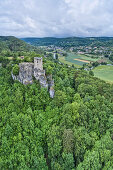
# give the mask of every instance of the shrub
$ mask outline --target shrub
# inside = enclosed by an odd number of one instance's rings
[[[89,75],[94,76],[94,73],[91,69],[89,72]]]
[[[18,75],[19,73],[19,66],[16,64],[13,68],[13,73],[14,75]]]

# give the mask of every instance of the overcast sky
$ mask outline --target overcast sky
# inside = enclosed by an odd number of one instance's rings
[[[0,0],[0,35],[13,35],[19,37],[58,37],[79,36],[85,36],[83,37],[90,36],[113,36],[113,0]]]

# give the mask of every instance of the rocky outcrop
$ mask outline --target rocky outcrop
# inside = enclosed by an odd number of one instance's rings
[[[12,73],[11,73],[13,80],[17,80],[21,82],[19,78],[19,75],[17,76]]]
[[[48,85],[49,89],[50,97],[53,98],[55,93],[54,88],[54,80],[52,79],[52,75],[48,75],[47,77]]]
[[[52,74],[48,75],[47,76],[48,85],[49,87],[54,86],[54,80],[52,78]]]
[[[54,98],[55,92],[54,88],[52,87],[50,87],[49,91],[51,99],[52,98]]]
[[[36,80],[38,80],[41,86],[42,87],[47,88],[49,90],[50,96],[52,99],[54,96],[54,80],[52,79],[52,75],[48,75],[46,78],[45,71],[44,69],[43,71],[43,67],[42,58],[35,57],[34,59],[34,63],[20,63],[19,66],[19,75],[15,76],[12,72],[12,78],[15,80],[17,80],[23,84],[27,85],[28,84],[32,84],[33,82],[33,78],[34,76]]]

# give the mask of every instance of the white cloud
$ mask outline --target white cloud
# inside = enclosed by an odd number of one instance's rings
[[[61,37],[64,36],[113,36],[113,12],[112,8],[113,4],[113,0],[77,0],[0,0],[0,31],[1,35],[13,35],[21,37],[34,36],[38,37],[53,36]]]

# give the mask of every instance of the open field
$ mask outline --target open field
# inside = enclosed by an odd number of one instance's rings
[[[81,66],[86,63],[86,62],[75,60],[76,59],[81,59],[86,60],[86,57],[85,59],[80,56],[80,55],[73,53],[68,53],[67,57],[65,57],[65,60],[74,64]],[[87,58],[88,58],[88,57],[87,56]]]
[[[73,63],[76,68],[80,68],[81,66],[71,62],[65,60],[65,57],[59,57],[59,61],[62,63],[67,64],[71,66],[72,66]]]
[[[94,72],[94,76],[106,81],[106,82],[113,83],[113,66],[101,65],[103,66],[99,66],[97,67],[92,71]]]
[[[71,65],[73,64],[77,66],[82,67],[82,65],[87,63],[94,62],[98,60],[98,58],[92,58],[89,56],[78,54],[71,52],[73,53],[68,53],[67,57],[60,57],[59,60],[64,63]]]
[[[78,54],[72,53],[68,53],[67,57],[59,57],[60,62],[70,65],[74,64],[74,66],[78,68],[82,67],[82,65],[88,63],[97,61],[100,58],[91,58],[89,55],[89,57],[85,55]],[[95,77],[97,77],[101,79],[107,81],[105,82],[113,83],[113,66],[101,65],[103,66],[99,66],[97,67],[93,70]],[[108,63],[110,62],[106,59]]]

